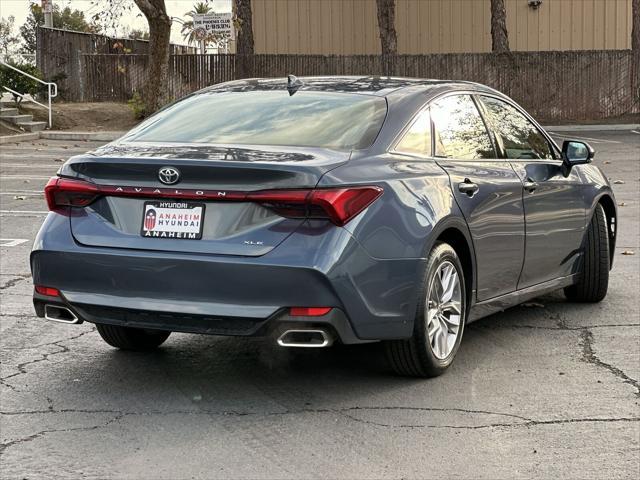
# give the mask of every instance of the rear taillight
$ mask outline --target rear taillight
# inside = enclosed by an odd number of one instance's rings
[[[361,212],[378,198],[383,192],[382,188],[375,186],[366,186],[364,187],[352,187],[310,190],[290,190],[257,192],[247,194],[246,200],[256,202],[274,210],[282,216],[291,217],[325,218],[340,226],[344,225]]]
[[[96,200],[100,195],[139,198],[166,198],[188,200],[204,200],[224,202],[254,202],[272,210],[284,217],[305,218],[318,218],[327,219],[339,226],[344,225],[361,212],[383,194],[383,188],[376,186],[367,186],[312,189],[271,190],[252,192],[230,192],[214,190],[200,190],[173,188],[150,188],[104,185],[98,185],[83,180],[52,177],[45,187],[45,197],[50,210],[55,211],[65,207],[86,207]]]
[[[92,203],[100,194],[98,187],[92,183],[81,180],[54,177],[50,179],[45,187],[45,196],[49,210],[54,211],[64,207],[85,207]]]

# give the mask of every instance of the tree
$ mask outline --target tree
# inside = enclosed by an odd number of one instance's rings
[[[497,53],[510,52],[508,34],[506,23],[506,10],[504,0],[491,0],[491,24],[492,46],[492,51]]]
[[[196,15],[210,13],[211,9],[210,5],[206,2],[200,2],[193,5],[193,9],[190,11],[185,13],[185,16],[188,16],[192,18],[192,20],[184,22],[181,29],[181,33],[186,41],[187,40],[188,44],[195,44],[199,42],[204,39],[199,38],[198,33],[194,27],[193,19]]]
[[[3,17],[0,21],[0,52],[7,55],[13,52],[15,48],[19,43],[19,38],[14,34],[15,16],[10,16],[6,19]]]
[[[397,35],[395,27],[395,0],[376,0],[377,6],[377,15],[382,53],[384,55],[393,55],[397,54]]]
[[[58,5],[54,5],[53,18],[53,27],[55,28],[92,33],[97,33],[101,30],[100,26],[92,22],[91,23],[86,20],[84,14],[81,10],[73,10],[68,6],[62,9]],[[40,5],[32,2],[29,7],[30,11],[26,21],[20,28],[20,34],[24,42],[23,53],[35,53],[36,49],[36,31],[38,27],[44,24],[44,14]]]
[[[128,38],[136,40],[149,40],[149,33],[147,30],[139,29],[132,29],[128,34]]]
[[[147,76],[142,94],[146,115],[154,112],[165,103],[168,84],[168,76],[170,49],[170,39],[172,18],[167,14],[165,0],[133,0],[147,20],[149,27],[149,43]]]
[[[633,0],[632,7],[632,49],[636,57],[640,57],[640,0]]]
[[[233,6],[234,12],[234,22],[236,30],[236,78],[246,78],[252,76],[252,57],[254,53],[254,41],[252,23],[252,15],[251,0],[234,0]]]
[[[252,15],[251,0],[234,0],[235,20],[237,33],[236,46],[236,53],[242,55],[254,55],[254,41],[252,23]]]

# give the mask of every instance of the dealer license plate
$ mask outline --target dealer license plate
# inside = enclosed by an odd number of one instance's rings
[[[197,240],[202,238],[204,219],[205,204],[199,203],[177,201],[150,201],[144,203],[141,233],[142,237],[153,238],[180,239]]]

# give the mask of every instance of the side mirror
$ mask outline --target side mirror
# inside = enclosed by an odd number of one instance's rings
[[[584,142],[571,140],[565,140],[563,143],[562,150],[563,168],[565,176],[568,176],[573,166],[583,164],[591,163],[595,155],[594,149],[588,144]]]

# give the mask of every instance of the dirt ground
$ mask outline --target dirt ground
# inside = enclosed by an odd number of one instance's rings
[[[140,121],[135,119],[131,110],[126,104],[103,102],[98,103],[55,103],[53,111],[53,130],[95,131],[125,131],[130,129]],[[27,104],[20,107],[21,113],[34,115],[35,120],[47,121],[47,111],[37,106]]]

